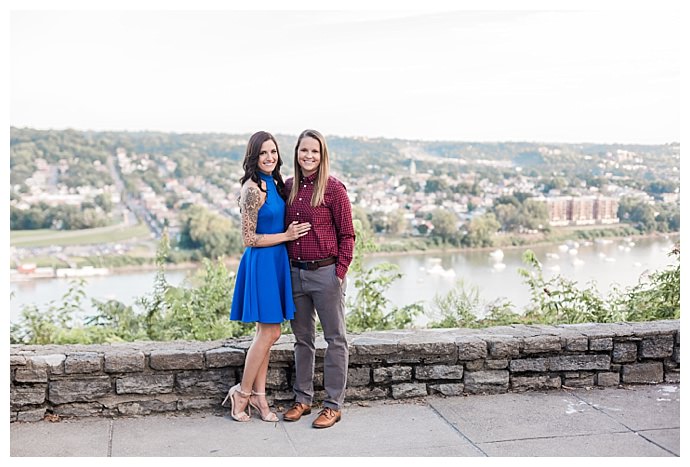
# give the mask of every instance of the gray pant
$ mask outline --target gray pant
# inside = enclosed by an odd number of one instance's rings
[[[344,293],[346,288],[346,278],[341,285],[335,273],[335,264],[310,271],[291,267],[291,274],[294,300],[296,308],[295,317],[291,322],[291,327],[296,340],[294,347],[296,373],[294,387],[296,402],[300,402],[308,405],[312,404],[314,393],[315,342],[315,317],[317,312],[324,333],[324,337],[328,345],[324,361],[324,385],[327,395],[323,406],[338,410],[343,406],[347,380],[349,355],[346,337]]]

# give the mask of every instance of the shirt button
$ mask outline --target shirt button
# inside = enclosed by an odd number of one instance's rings
[[[295,214],[298,216],[299,216],[299,213]]]
[[[306,185],[302,186],[305,188],[308,186]]]
[[[299,242],[296,242],[296,245],[299,245]]]
[[[299,260],[301,260],[301,257],[296,258]]]
[[[302,198],[299,198],[299,201],[302,201]]]

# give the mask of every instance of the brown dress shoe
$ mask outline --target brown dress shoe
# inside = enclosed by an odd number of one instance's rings
[[[284,413],[283,417],[284,421],[298,421],[303,415],[307,415],[311,413],[311,406],[301,403],[295,402],[291,408],[286,412]]]
[[[332,409],[327,407],[322,410],[319,415],[314,421],[312,425],[315,428],[327,428],[332,426],[341,419],[341,411]]]

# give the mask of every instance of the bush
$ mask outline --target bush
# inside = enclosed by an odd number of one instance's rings
[[[664,319],[680,319],[680,252],[678,244],[669,254],[675,256],[678,262],[676,266],[652,273],[648,277],[642,276],[634,287],[624,289],[614,288],[607,297],[602,297],[593,281],[582,288],[573,281],[558,275],[546,281],[543,276],[541,265],[532,251],[527,249],[522,258],[528,268],[519,270],[530,290],[531,300],[523,313],[516,313],[509,302],[500,300],[487,304],[482,304],[476,289],[467,290],[462,281],[444,297],[435,297],[434,308],[436,320],[430,323],[428,327],[463,327],[472,328],[511,324],[563,324],[567,323],[645,321]]]
[[[158,267],[152,293],[137,300],[140,311],[115,300],[101,301],[91,300],[98,313],[80,321],[76,317],[81,311],[85,297],[83,280],[72,283],[69,290],[58,303],[51,302],[45,307],[28,306],[23,309],[19,323],[11,326],[10,337],[11,343],[38,344],[96,343],[143,340],[213,340],[250,334],[254,330],[254,325],[229,321],[229,315],[234,287],[234,274],[230,274],[220,258],[215,263],[204,259],[204,268],[190,279],[191,287],[171,287],[165,279],[165,266],[169,252],[168,235],[164,235],[157,250],[156,263]]]
[[[417,316],[423,312],[423,307],[418,303],[407,305],[402,308],[391,306],[390,300],[385,297],[385,293],[394,281],[402,277],[396,266],[390,263],[382,263],[368,269],[364,267],[362,261],[365,252],[375,251],[376,247],[371,238],[363,229],[361,221],[356,218],[353,222],[355,228],[356,238],[354,257],[348,273],[354,280],[358,291],[354,300],[350,298],[347,304],[349,311],[346,316],[347,330],[355,332],[372,330],[395,329],[400,329],[411,326]]]
[[[253,333],[254,325],[229,321],[235,276],[227,270],[221,258],[216,261],[204,260],[204,268],[180,287],[171,287],[165,279],[165,266],[170,250],[165,234],[159,245],[156,256],[157,272],[152,293],[137,300],[140,312],[115,300],[103,302],[91,300],[98,314],[80,321],[76,318],[81,311],[85,297],[83,280],[72,282],[68,291],[59,301],[53,301],[43,308],[32,305],[23,308],[19,323],[11,325],[10,338],[11,344],[42,344],[95,343],[143,340],[212,340],[243,336]],[[527,268],[519,270],[530,290],[532,301],[522,313],[517,313],[510,302],[501,299],[488,303],[481,302],[477,288],[468,288],[462,281],[446,295],[436,296],[430,313],[433,319],[428,326],[432,328],[455,327],[475,328],[518,323],[529,324],[551,324],[597,322],[643,321],[680,318],[680,250],[678,244],[669,255],[677,256],[678,265],[642,277],[636,286],[622,290],[616,288],[604,299],[593,282],[580,289],[576,283],[559,275],[547,281],[543,277],[541,265],[532,251],[527,250],[522,257]],[[373,242],[361,229],[361,223],[355,219],[356,247],[350,274],[359,290],[354,298],[348,298],[347,328],[352,332],[387,329],[400,329],[413,326],[415,318],[424,312],[422,304],[416,303],[401,307],[393,306],[385,294],[394,281],[402,276],[395,265],[386,262],[366,270],[362,263],[364,253],[375,249]],[[288,324],[283,322],[282,332],[290,332]]]

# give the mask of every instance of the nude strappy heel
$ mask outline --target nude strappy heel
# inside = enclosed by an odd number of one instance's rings
[[[235,405],[234,394],[237,393],[246,398],[250,398],[251,394],[244,393],[241,389],[241,385],[239,384],[231,387],[221,405],[226,406],[227,401],[230,400],[231,410],[231,417],[235,420],[241,422],[246,422],[250,420],[251,412],[250,406],[251,402],[247,405],[246,412],[244,411],[239,414],[235,413],[234,407]]]
[[[251,398],[250,396],[249,402],[249,406],[253,407],[259,414],[261,419],[266,422],[278,422],[279,420],[276,414],[270,410],[270,406],[268,409],[268,413],[265,417],[260,407],[252,402]],[[266,396],[266,393],[259,393],[252,390],[251,396]]]

